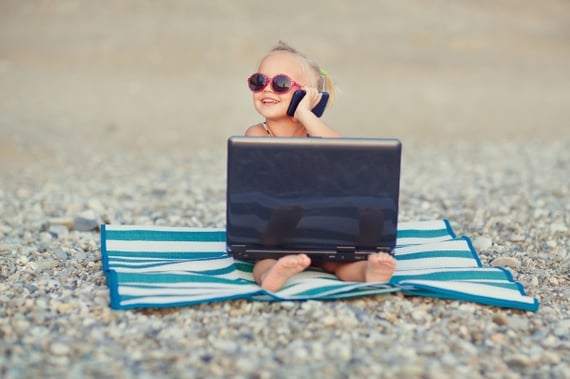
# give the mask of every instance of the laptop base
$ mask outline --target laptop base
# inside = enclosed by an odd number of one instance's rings
[[[363,261],[367,260],[369,255],[378,252],[384,252],[394,256],[393,250],[383,249],[379,249],[375,251],[356,251],[352,248],[340,248],[336,251],[317,251],[313,250],[307,251],[300,250],[292,251],[288,251],[268,249],[247,249],[237,246],[233,246],[229,253],[234,259],[246,261],[256,261],[266,259],[278,259],[284,256],[296,254],[305,254],[310,257],[312,261],[331,262],[348,262]]]

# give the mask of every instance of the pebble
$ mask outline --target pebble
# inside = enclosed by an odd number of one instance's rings
[[[63,343],[57,342],[50,344],[50,352],[53,354],[60,356],[62,355],[66,355],[70,353],[70,349],[69,345]]]
[[[12,228],[6,225],[0,225],[0,234],[7,234],[11,232],[12,230]]]
[[[79,231],[90,231],[95,230],[100,227],[100,222],[98,217],[93,210],[86,210],[74,218],[73,229]]]
[[[520,268],[521,264],[521,263],[517,258],[506,256],[503,256],[496,258],[492,261],[491,260],[491,265],[495,266],[499,266],[512,268],[516,269]]]
[[[482,251],[487,249],[492,246],[492,241],[490,238],[484,237],[478,237],[473,240],[473,245],[477,251]]]
[[[526,237],[524,235],[520,234],[513,234],[512,236],[511,234],[510,240],[514,242],[522,242],[526,240]]]
[[[74,219],[71,217],[56,217],[52,218],[49,218],[48,221],[50,225],[64,225],[70,231],[73,227],[74,223]]]
[[[512,354],[510,355],[505,357],[505,362],[510,366],[514,366],[521,367],[523,368],[531,365],[532,364],[532,360],[527,356],[522,354]]]
[[[60,224],[54,224],[49,227],[48,232],[55,238],[61,238],[68,235],[69,233],[67,226]]]
[[[509,321],[509,319],[502,313],[498,313],[500,314],[497,314],[492,317],[492,321],[496,324],[500,326],[504,326],[508,325]]]
[[[568,228],[565,224],[559,223],[554,223],[550,225],[550,229],[551,233],[566,233],[568,232]]]

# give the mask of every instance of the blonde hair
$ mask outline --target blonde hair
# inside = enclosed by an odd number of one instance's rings
[[[273,47],[270,51],[270,53],[277,52],[287,52],[296,56],[306,62],[307,64],[313,72],[316,80],[318,91],[327,91],[329,94],[329,100],[331,103],[335,96],[335,85],[333,81],[325,70],[321,69],[319,65],[314,61],[282,40],[280,40],[277,45]]]

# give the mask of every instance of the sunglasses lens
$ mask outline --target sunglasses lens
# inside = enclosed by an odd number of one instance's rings
[[[277,93],[285,93],[289,91],[292,86],[292,83],[290,78],[284,75],[278,75],[273,78],[272,85],[273,90]]]
[[[248,85],[250,89],[250,90],[255,92],[263,90],[267,84],[267,78],[263,75],[259,73],[258,73],[251,75],[248,81]]]

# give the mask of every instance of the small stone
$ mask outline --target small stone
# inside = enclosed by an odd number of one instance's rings
[[[509,366],[526,367],[530,366],[532,362],[530,358],[528,356],[521,354],[513,354],[507,357],[506,356],[505,361]]]
[[[517,269],[520,268],[521,264],[519,260],[513,257],[506,256],[502,256],[495,259],[491,262],[491,265],[495,266],[499,266],[515,268]]]
[[[0,225],[0,234],[7,234],[12,231],[12,228],[8,226],[4,225]]]
[[[553,233],[564,233],[568,232],[568,228],[565,224],[559,223],[554,223],[550,225],[550,232]]]
[[[492,241],[490,238],[484,237],[477,237],[473,242],[473,246],[474,246],[476,250],[481,251],[485,250],[492,246]]]
[[[323,325],[328,327],[330,326],[334,326],[337,322],[337,321],[335,317],[331,315],[328,315],[324,317],[322,321]]]
[[[29,261],[28,257],[24,256],[20,256],[16,261],[16,264],[20,266],[25,266]]]
[[[560,361],[560,356],[554,352],[548,351],[544,351],[541,357],[541,359],[542,363],[549,364],[549,365],[558,364]]]
[[[63,260],[67,260],[68,256],[68,254],[64,251],[61,249],[57,249],[55,252],[55,256],[60,259]]]
[[[69,230],[68,229],[65,225],[59,224],[55,224],[50,226],[48,230],[51,234],[57,238],[60,238],[65,236],[69,234]]]
[[[89,231],[96,230],[99,226],[99,219],[93,210],[88,210],[83,212],[74,218],[74,230],[81,231]]]
[[[55,218],[51,218],[48,220],[50,225],[64,225],[69,230],[73,228],[73,218],[69,217],[57,217]]]
[[[67,355],[70,351],[70,350],[69,346],[63,343],[57,342],[55,342],[50,345],[50,352],[54,354],[55,355],[59,355],[59,356],[63,355]]]
[[[53,239],[52,234],[51,234],[47,232],[41,232],[39,236],[39,238],[40,242],[45,243],[46,243],[52,240]]]
[[[6,252],[7,253],[11,252],[11,251],[15,250],[20,246],[17,244],[8,243],[4,244],[0,243],[0,253]]]
[[[554,277],[552,277],[548,278],[549,285],[550,284],[555,287],[559,286],[559,281],[558,279]]]
[[[82,261],[86,259],[87,258],[87,254],[82,250],[76,250],[74,256],[74,258],[78,260],[78,261]]]
[[[497,314],[493,316],[492,321],[496,324],[500,326],[504,326],[508,325],[508,319],[505,315],[501,313],[502,314]]]
[[[528,329],[529,322],[527,318],[516,315],[513,315],[509,317],[508,325],[509,325],[511,329],[515,329],[524,330]]]
[[[570,335],[570,319],[566,319],[560,321],[555,324],[553,330],[555,335],[561,337]]]
[[[98,199],[90,199],[87,204],[88,208],[93,211],[99,213],[103,213],[105,212],[105,208],[102,202]]]
[[[526,240],[526,237],[524,235],[520,234],[512,234],[510,240],[513,242],[522,242]]]

